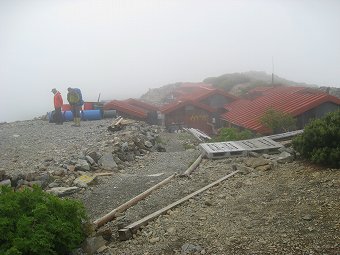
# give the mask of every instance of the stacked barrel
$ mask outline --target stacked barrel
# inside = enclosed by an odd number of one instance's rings
[[[81,119],[84,120],[99,120],[103,118],[112,118],[116,117],[116,111],[114,110],[103,111],[103,103],[95,102],[85,102],[81,110]],[[71,106],[68,104],[63,104],[62,107],[62,114],[65,122],[66,121],[72,121],[73,119],[73,114],[71,110]],[[48,115],[49,122],[54,122],[53,119],[53,112],[49,112]]]

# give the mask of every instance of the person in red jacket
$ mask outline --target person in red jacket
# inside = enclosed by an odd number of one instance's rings
[[[54,119],[56,124],[58,125],[62,125],[63,123],[63,117],[61,112],[61,108],[63,104],[63,100],[60,92],[53,88],[51,92],[54,94],[54,106],[55,110]]]

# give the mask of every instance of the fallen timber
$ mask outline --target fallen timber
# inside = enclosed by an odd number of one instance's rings
[[[122,129],[122,124],[123,118],[120,116],[118,116],[113,122],[111,126],[108,127],[108,130],[113,132],[118,131]]]
[[[165,179],[157,184],[151,187],[145,191],[121,205],[102,217],[98,219],[93,222],[95,229],[96,229],[110,221],[114,219],[118,213],[119,213],[123,212],[143,199],[149,195],[155,190],[166,184],[172,180],[175,176],[177,174],[174,174],[169,177]]]
[[[284,133],[271,135],[267,136],[267,138],[269,138],[273,140],[278,141],[284,140],[291,139],[291,138],[303,133],[304,130],[303,129],[301,130],[297,130]]]
[[[118,231],[119,235],[119,239],[123,241],[126,240],[131,239],[134,233],[136,233],[138,229],[142,226],[147,225],[148,222],[161,215],[165,213],[169,210],[179,205],[193,197],[218,184],[239,172],[239,170],[237,170],[233,172],[204,187],[198,190],[167,206],[141,219],[123,228]]]
[[[183,174],[184,176],[188,176],[197,168],[200,163],[202,159],[202,155],[199,155],[197,159],[195,161]]]
[[[184,128],[185,131],[189,132],[196,138],[200,141],[209,140],[212,138],[208,136],[208,135],[201,131],[197,129],[191,128]]]

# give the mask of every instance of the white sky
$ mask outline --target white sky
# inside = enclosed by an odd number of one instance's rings
[[[81,88],[85,101],[96,101],[100,92],[102,99],[121,99],[140,96],[150,88],[181,81],[201,81],[208,76],[216,76],[227,73],[253,70],[271,72],[273,55],[275,64],[275,73],[284,78],[301,82],[340,87],[340,1],[322,0],[284,0],[280,1],[258,0],[223,1],[213,0],[92,0],[0,0],[0,122],[28,119],[44,114],[53,109],[53,94],[49,91],[54,87],[61,91],[65,101],[68,86]]]

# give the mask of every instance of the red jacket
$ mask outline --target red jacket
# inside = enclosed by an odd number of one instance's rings
[[[62,107],[63,103],[63,100],[61,95],[59,91],[54,95],[54,106],[55,108],[59,108]]]

